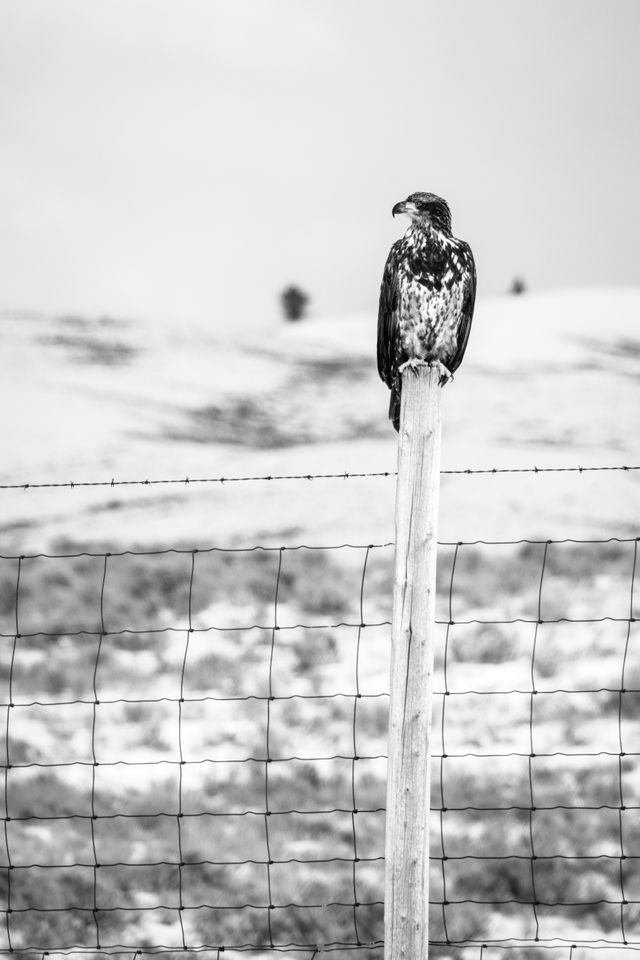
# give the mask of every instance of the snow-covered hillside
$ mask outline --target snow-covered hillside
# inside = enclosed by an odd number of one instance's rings
[[[204,328],[184,330],[147,322],[5,314],[0,320],[3,458],[0,473],[2,483],[387,471],[395,470],[396,437],[386,418],[388,395],[375,370],[375,316],[324,318],[280,327],[248,342],[218,339]],[[479,300],[465,363],[444,393],[443,469],[630,464],[640,462],[637,426],[640,395],[640,289],[571,291]],[[189,486],[126,487],[1,493],[0,516],[5,541],[37,548],[62,535],[81,541],[123,542],[272,543],[290,539],[324,542],[387,540],[393,536],[394,478]],[[445,540],[635,533],[640,497],[640,479],[636,474],[605,473],[443,477],[440,535]]]

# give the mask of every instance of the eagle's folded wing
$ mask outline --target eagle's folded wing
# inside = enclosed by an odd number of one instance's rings
[[[474,259],[471,249],[467,243],[459,240],[461,258],[463,262],[465,271],[464,288],[464,293],[459,324],[456,350],[449,367],[452,374],[461,364],[467,346],[474,309],[476,293],[476,272]]]
[[[391,389],[396,373],[394,367],[396,348],[396,339],[398,335],[398,325],[396,313],[398,306],[398,258],[401,241],[396,241],[392,246],[385,265],[380,291],[377,336],[377,361],[379,376]]]

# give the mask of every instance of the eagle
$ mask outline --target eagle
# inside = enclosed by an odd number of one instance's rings
[[[469,244],[452,236],[450,208],[445,200],[432,193],[414,192],[405,200],[394,205],[392,215],[404,213],[410,217],[411,223],[405,235],[393,244],[385,265],[380,293],[377,336],[377,361],[379,375],[391,390],[389,414],[395,428],[399,431],[401,384],[401,374],[406,364],[412,367],[439,362],[442,366],[441,384],[451,378],[462,361],[468,340],[475,302],[476,274],[474,259]]]

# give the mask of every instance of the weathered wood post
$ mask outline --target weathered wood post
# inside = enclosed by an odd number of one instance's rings
[[[435,584],[440,461],[441,416],[440,412],[442,367],[438,364],[406,368],[402,373],[402,385],[395,523],[396,533],[393,609],[385,856],[385,960],[424,960],[428,957],[430,764],[430,742],[435,602]]]

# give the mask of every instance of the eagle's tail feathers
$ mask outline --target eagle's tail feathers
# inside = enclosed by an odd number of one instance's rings
[[[395,429],[399,432],[401,404],[400,393],[400,389],[394,385],[391,390],[389,410],[389,418],[392,422]]]

